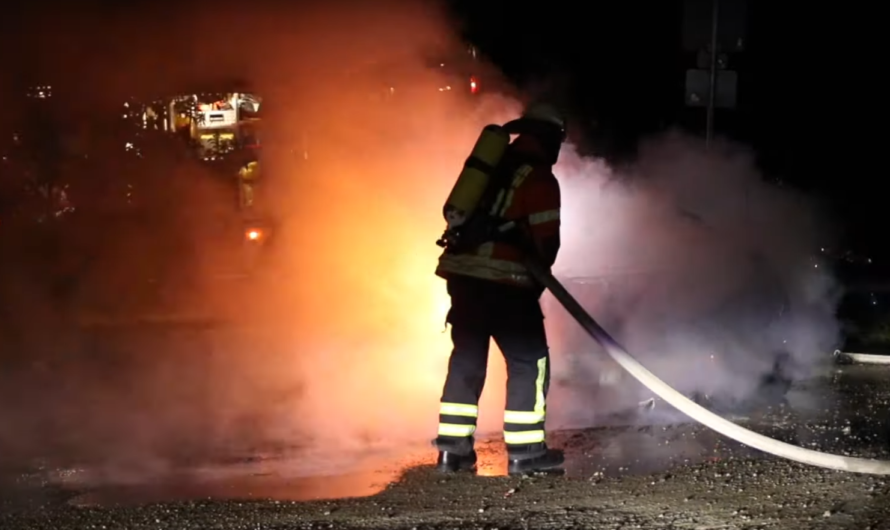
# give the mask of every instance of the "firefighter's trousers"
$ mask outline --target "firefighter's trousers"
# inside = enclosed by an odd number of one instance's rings
[[[462,277],[448,279],[448,291],[452,301],[447,321],[451,326],[453,349],[440,405],[439,428],[436,443],[440,449],[459,453],[471,451],[478,414],[478,403],[485,382],[490,339],[494,339],[505,358],[508,375],[506,405],[504,416],[504,438],[509,453],[524,453],[541,450],[544,446],[545,401],[550,379],[549,354],[542,311],[539,302],[540,291]]]

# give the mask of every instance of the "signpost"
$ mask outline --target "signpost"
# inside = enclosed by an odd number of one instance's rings
[[[736,108],[738,76],[737,72],[728,69],[731,53],[743,52],[746,43],[745,34],[746,0],[685,0],[683,40],[685,51],[697,52],[696,68],[686,70],[685,105],[691,107],[706,107],[706,142],[709,146],[713,139],[715,127],[715,109],[732,109]]]

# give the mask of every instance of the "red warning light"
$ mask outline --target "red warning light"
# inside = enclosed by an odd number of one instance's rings
[[[478,84],[477,80],[474,76],[470,76],[470,92],[475,95],[478,91]]]

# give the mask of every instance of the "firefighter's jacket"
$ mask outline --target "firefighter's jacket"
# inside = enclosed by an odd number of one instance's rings
[[[535,143],[525,141],[521,135],[511,146],[515,160],[508,169],[511,173],[497,192],[488,212],[500,223],[516,221],[536,248],[539,259],[549,266],[555,261],[559,247],[560,213],[561,202],[559,185],[552,171],[552,165],[544,162],[535,150]],[[535,283],[523,263],[524,253],[516,245],[495,240],[485,242],[467,251],[459,253],[445,252],[440,256],[436,274],[446,279],[453,275],[460,275],[527,287],[535,287]]]

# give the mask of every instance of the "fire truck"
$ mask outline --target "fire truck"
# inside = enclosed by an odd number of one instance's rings
[[[238,208],[248,225],[262,222],[255,190],[260,182],[261,171],[259,134],[261,98],[255,95],[243,92],[201,92],[169,97],[141,106],[140,111],[143,128],[162,131],[182,140],[192,154],[205,165],[221,176],[230,180],[236,193]],[[250,241],[258,242],[263,232],[259,226],[246,226],[245,237]]]
[[[114,152],[96,165],[97,180],[114,189],[90,194],[106,198],[103,205],[86,208],[81,217],[95,225],[100,224],[106,244],[91,253],[101,256],[93,261],[92,271],[119,271],[114,275],[84,279],[85,290],[95,293],[80,312],[80,319],[91,325],[117,325],[121,323],[149,321],[179,323],[224,319],[214,295],[229,301],[242,299],[250,290],[250,281],[264,270],[263,261],[271,235],[270,213],[262,198],[263,175],[260,150],[261,97],[234,89],[220,92],[198,91],[140,101],[133,98],[123,103],[123,118],[112,143],[100,150]],[[134,251],[143,257],[132,264]],[[131,244],[140,248],[125,252]]]

